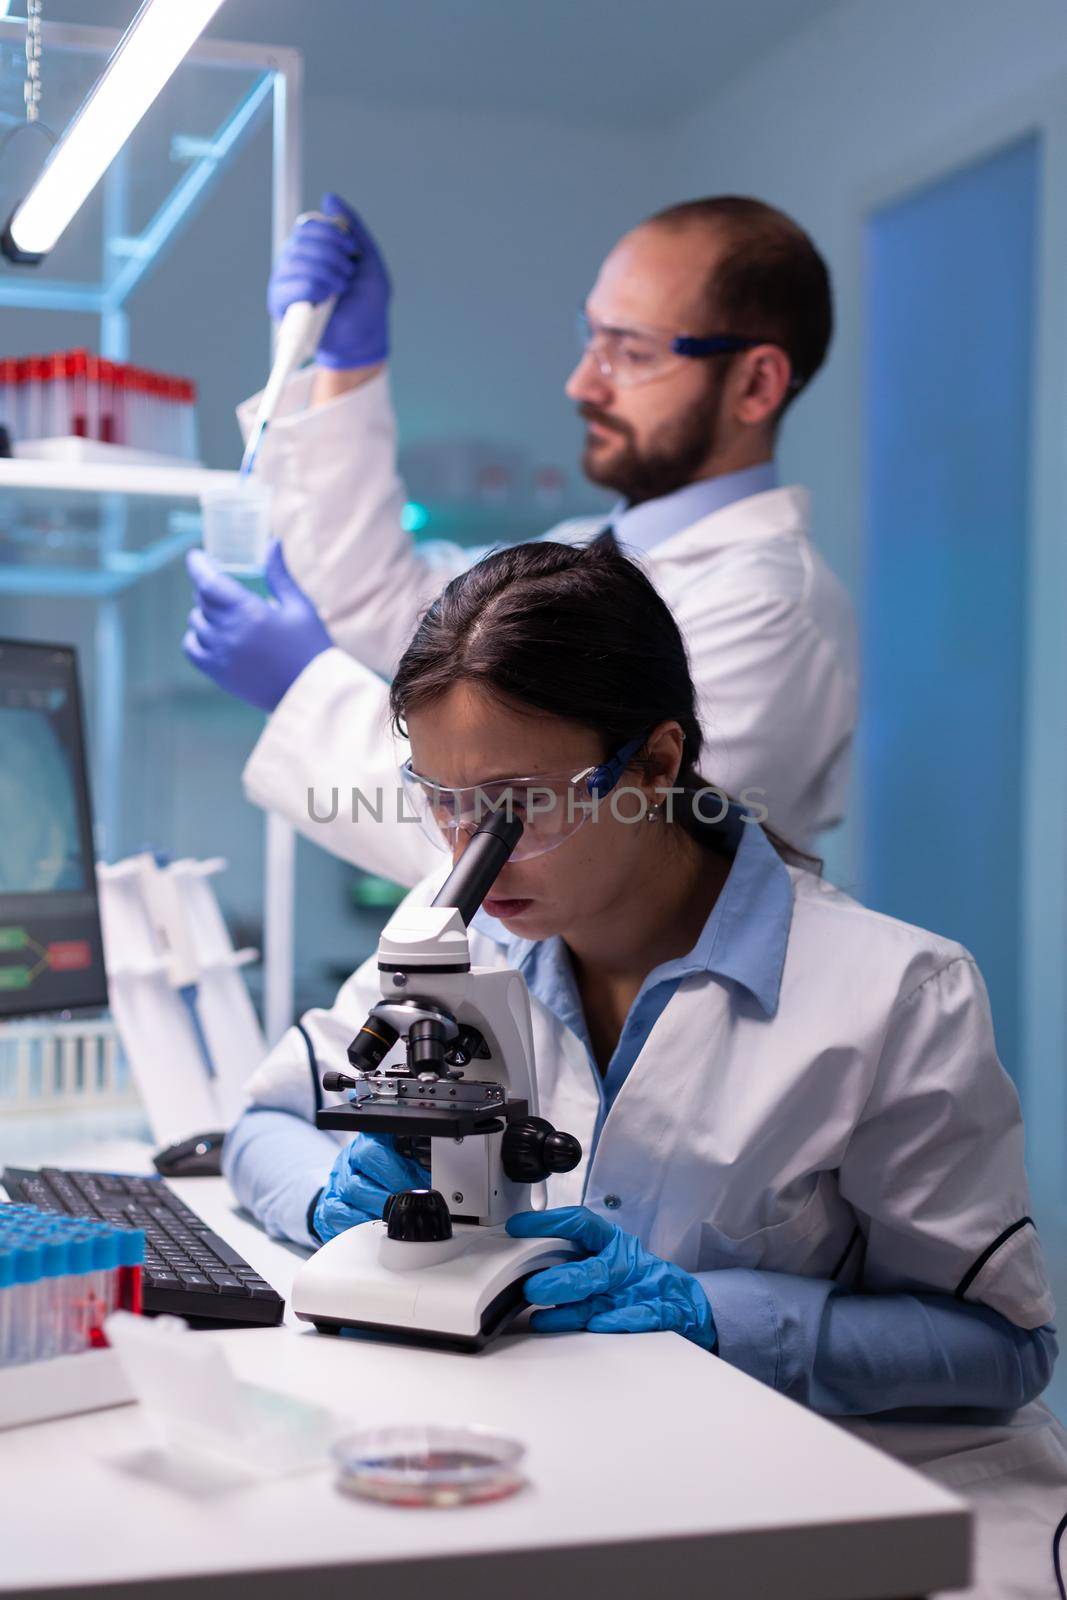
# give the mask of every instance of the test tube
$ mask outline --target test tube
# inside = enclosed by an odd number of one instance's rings
[[[87,403],[86,409],[87,419],[87,438],[100,440],[101,387],[100,372],[100,358],[93,353],[87,352],[87,377],[86,381]]]
[[[125,443],[132,448],[141,449],[143,432],[143,376],[141,370],[135,366],[129,364],[126,370],[125,420]]]
[[[191,380],[182,380],[181,415],[179,442],[179,453],[187,460],[195,462],[198,458],[198,444],[196,411],[197,397],[197,385]]]
[[[152,372],[150,376],[150,434],[149,449],[155,453],[165,453],[166,381],[160,374]]]
[[[31,356],[25,360],[21,380],[22,422],[20,436],[26,440],[35,440],[43,437],[43,413],[44,383],[48,368],[48,362],[41,356]]]
[[[15,407],[17,434],[19,440],[27,439],[29,363],[28,358],[22,358],[16,361],[16,398]]]
[[[15,1274],[13,1249],[5,1241],[0,1243],[0,1368],[10,1365],[12,1360],[14,1317],[14,1294]]]
[[[103,1347],[106,1343],[102,1324],[118,1304],[119,1251],[118,1244],[118,1231],[105,1225],[93,1226],[89,1235],[91,1248],[91,1268],[86,1310],[88,1342],[91,1347]]]
[[[69,431],[72,436],[83,438],[90,437],[87,381],[88,351],[77,348],[66,355],[66,372],[70,411]]]
[[[64,1353],[78,1353],[89,1348],[89,1315],[91,1299],[92,1261],[92,1243],[90,1234],[80,1229],[71,1229],[67,1238],[68,1269],[65,1338]]]
[[[181,425],[182,383],[180,379],[167,376],[164,381],[166,402],[165,415],[164,442],[166,453],[172,456],[181,457]]]
[[[128,443],[128,423],[127,418],[129,375],[129,367],[123,363],[113,363],[113,442],[124,445]]]
[[[100,358],[97,363],[99,390],[98,436],[101,442],[110,443],[115,442],[114,389],[114,363],[106,358]]]
[[[9,438],[12,442],[18,437],[18,421],[17,408],[18,388],[17,384],[18,364],[13,358],[0,359],[0,423],[7,431]]]
[[[121,1309],[140,1315],[143,1310],[142,1285],[145,1250],[145,1235],[140,1229],[124,1228],[119,1231],[119,1279],[118,1302]]]
[[[39,1289],[42,1262],[40,1247],[27,1232],[16,1241],[14,1252],[14,1323],[11,1364],[22,1364],[36,1359],[39,1339]]]
[[[43,413],[45,436],[52,438],[69,436],[71,429],[70,410],[65,353],[57,352],[46,358],[48,370],[45,384]]]
[[[103,1321],[116,1308],[142,1313],[141,1279],[146,1240],[142,1231],[93,1220],[48,1214],[35,1207],[0,1204],[0,1366],[52,1358],[106,1345]]]
[[[69,1279],[69,1253],[64,1228],[56,1226],[44,1229],[40,1242],[42,1265],[38,1307],[39,1321],[38,1359],[51,1359],[64,1353],[66,1346],[66,1331]]]

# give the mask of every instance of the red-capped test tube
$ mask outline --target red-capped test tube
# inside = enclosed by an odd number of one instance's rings
[[[179,439],[179,454],[187,460],[194,461],[198,460],[198,443],[196,414],[197,398],[197,385],[191,380],[181,380]]]
[[[118,1307],[134,1314],[143,1314],[143,1266],[145,1254],[145,1236],[142,1230],[124,1228],[119,1234],[119,1260]]]
[[[86,438],[91,437],[88,389],[88,352],[84,349],[75,349],[66,355],[66,373],[70,412],[69,432],[73,437]]]
[[[0,423],[7,431],[10,442],[16,440],[19,435],[18,396],[18,362],[12,358],[0,359]]]
[[[49,371],[45,389],[44,414],[44,426],[45,436],[51,438],[64,438],[71,434],[71,411],[65,352],[57,352],[47,358]]]
[[[24,423],[22,436],[30,441],[44,437],[45,415],[45,392],[50,373],[50,364],[47,358],[35,354],[27,359],[23,396]]]
[[[114,363],[106,358],[99,358],[97,365],[99,392],[99,431],[98,436],[101,442],[115,443],[114,386]]]

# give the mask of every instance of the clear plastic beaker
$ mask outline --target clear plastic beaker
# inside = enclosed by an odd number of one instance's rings
[[[245,573],[262,572],[271,536],[270,512],[271,499],[269,486],[252,476],[209,488],[201,494],[202,541],[205,552],[223,568],[232,572]]]

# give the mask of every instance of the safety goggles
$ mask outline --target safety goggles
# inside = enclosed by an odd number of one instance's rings
[[[771,341],[765,339],[724,334],[692,337],[641,326],[617,327],[596,322],[583,311],[578,313],[577,336],[581,355],[591,354],[602,376],[624,387],[633,386],[662,376],[688,359],[698,359],[746,350]]]
[[[495,812],[522,819],[524,830],[510,858],[519,862],[551,851],[566,841],[596,812],[601,800],[614,789],[627,766],[645,742],[645,733],[625,744],[606,761],[574,773],[507,778],[472,786],[446,787],[415,772],[409,759],[400,770],[406,800],[428,837],[440,848],[453,852],[460,835],[471,835]]]

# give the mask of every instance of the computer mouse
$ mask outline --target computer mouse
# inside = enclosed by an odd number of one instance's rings
[[[191,1136],[187,1139],[166,1147],[154,1155],[153,1163],[157,1171],[164,1177],[181,1178],[199,1176],[219,1176],[221,1172],[221,1152],[225,1135],[224,1131],[214,1131]]]

